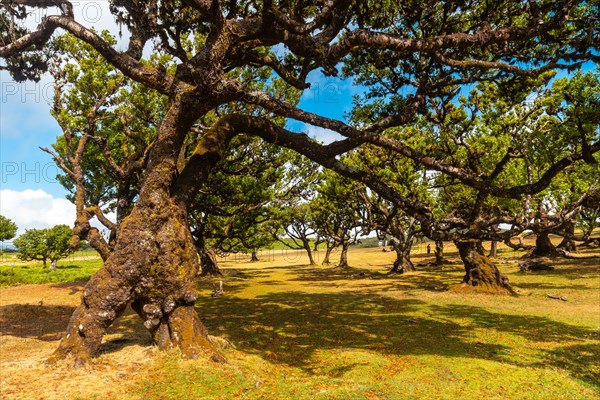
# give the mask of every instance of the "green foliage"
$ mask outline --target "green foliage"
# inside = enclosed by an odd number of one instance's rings
[[[342,245],[346,246],[356,242],[361,234],[365,235],[369,233],[366,221],[366,211],[363,199],[367,193],[364,185],[340,176],[333,172],[325,170],[317,188],[317,195],[309,204],[315,229],[319,236],[335,246]]]
[[[17,225],[13,221],[8,218],[4,216],[0,215],[0,241],[9,240],[15,237],[17,230]]]
[[[69,245],[71,234],[71,228],[66,225],[57,225],[53,227],[45,229],[29,229],[22,235],[13,242],[19,251],[18,258],[25,261],[36,260],[42,260],[45,268],[48,259],[54,263],[58,260],[66,257],[74,251]]]

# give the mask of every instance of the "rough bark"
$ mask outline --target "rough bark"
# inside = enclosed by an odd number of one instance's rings
[[[218,263],[216,250],[211,247],[210,248],[202,249],[200,254],[201,276],[212,275],[222,275],[222,274],[218,267]]]
[[[414,265],[410,259],[410,253],[412,246],[412,240],[410,243],[403,245],[400,244],[396,241],[392,241],[393,248],[396,253],[396,259],[389,273],[390,274],[396,273],[401,274],[408,271],[414,271],[415,269]]]
[[[496,257],[497,255],[497,241],[493,240],[492,242],[491,240],[491,245],[490,250],[488,256],[489,257]]]
[[[556,248],[550,240],[549,236],[549,232],[542,232],[537,235],[536,240],[536,244],[529,257],[533,258],[544,257],[557,257],[559,254]]]
[[[151,333],[155,343],[161,349],[180,348],[185,357],[194,358],[207,353],[214,359],[222,359],[218,352],[210,342],[193,306],[196,299],[195,280],[198,270],[198,256],[187,225],[186,213],[170,201],[162,203],[154,201],[149,207],[137,207],[134,213],[124,221],[115,250],[104,265],[90,280],[84,288],[81,305],[76,309],[69,323],[66,336],[62,340],[53,358],[57,359],[72,356],[76,365],[80,365],[98,353],[103,335],[108,327],[124,310],[130,302],[145,321],[144,325]]]
[[[349,266],[348,261],[348,256],[347,258],[348,250],[350,245],[349,242],[345,242],[343,243],[342,244],[342,249],[340,257],[340,260],[338,264],[338,267],[345,268]]]
[[[258,257],[258,254],[256,250],[253,250],[251,254],[251,262],[256,262],[260,261]]]
[[[468,241],[455,241],[455,244],[458,249],[460,256],[465,268],[465,275],[461,284],[453,287],[454,290],[461,291],[470,291],[486,293],[509,294],[515,295],[516,293],[509,283],[507,278],[503,276],[494,264],[484,253],[481,241],[470,240]]]
[[[134,213],[124,221],[115,251],[100,270],[90,280],[84,289],[82,302],[71,318],[66,334],[53,357],[58,358],[72,356],[76,365],[80,365],[98,352],[102,338],[108,327],[124,310],[128,303],[133,302],[134,308],[145,320],[144,325],[152,334],[155,344],[161,349],[180,348],[185,357],[195,358],[207,351],[214,359],[220,359],[218,352],[210,342],[193,306],[197,296],[194,282],[198,269],[198,257],[187,225],[185,211],[166,200],[163,204],[156,202],[149,207],[137,207]]]

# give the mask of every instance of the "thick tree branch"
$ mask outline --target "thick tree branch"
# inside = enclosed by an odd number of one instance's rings
[[[480,29],[473,33],[462,33],[462,32],[422,38],[403,38],[384,33],[361,29],[354,30],[328,49],[326,57],[327,61],[335,63],[355,49],[367,47],[373,49],[377,48],[392,50],[404,54],[416,52],[429,53],[435,53],[442,49],[461,49],[476,46],[485,47],[495,43],[503,43],[521,39],[527,37],[532,37],[550,31],[563,23],[571,10],[577,2],[572,0],[560,3],[560,9],[554,11],[553,17],[546,22],[536,18],[531,20],[529,26],[523,27],[510,26],[492,30],[489,24],[484,23]]]
[[[56,29],[61,28],[94,47],[106,60],[130,78],[156,90],[163,94],[171,94],[177,86],[183,84],[166,72],[143,63],[125,53],[118,52],[94,32],[80,24],[70,17],[53,15],[45,17],[35,31],[20,38],[7,45],[0,46],[0,57],[8,57],[16,55],[26,50],[33,45],[41,45],[46,43]]]

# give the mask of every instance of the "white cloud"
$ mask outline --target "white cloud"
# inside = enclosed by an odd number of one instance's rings
[[[40,229],[54,226],[60,224],[64,224],[73,227],[76,216],[75,206],[69,201],[63,198],[57,198],[46,192],[40,189],[34,190],[28,189],[23,191],[7,190],[0,190],[0,214],[12,220],[18,227],[17,236],[21,235],[27,229]],[[92,226],[97,227],[105,236],[108,234],[106,228],[94,217],[90,222]],[[114,223],[116,220],[116,213],[109,213],[105,216]]]
[[[314,138],[318,141],[327,144],[331,143],[335,141],[344,139],[344,137],[337,133],[331,130],[306,124],[305,125],[304,130],[306,131],[309,137]]]
[[[41,189],[35,190],[28,189],[23,191],[7,190],[0,190],[0,213],[17,224],[18,228],[18,235],[22,234],[26,229],[51,227],[58,224],[66,224],[72,227],[75,219],[75,206],[67,200],[62,198],[56,198]]]

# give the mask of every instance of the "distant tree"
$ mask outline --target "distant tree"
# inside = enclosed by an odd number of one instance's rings
[[[348,251],[350,246],[358,241],[358,236],[365,233],[365,213],[366,209],[362,200],[366,187],[362,184],[343,177],[327,169],[323,174],[324,178],[317,189],[317,197],[309,204],[313,217],[314,225],[319,236],[325,240],[334,247],[341,246],[340,260],[338,264],[339,267],[348,267]]]
[[[301,203],[279,211],[278,218],[282,225],[283,235],[277,235],[277,240],[290,249],[305,250],[308,256],[310,265],[316,265],[316,261],[314,255],[312,243],[317,238],[317,232],[311,207],[308,203]]]
[[[73,252],[73,248],[69,244],[71,236],[71,228],[66,225],[57,225],[53,227],[45,229],[30,229],[14,241],[14,245],[19,249],[19,259],[27,261],[36,260],[42,261],[45,269],[47,266],[47,260],[51,261],[50,270],[56,270],[56,264],[59,259],[66,257]]]
[[[13,221],[6,217],[0,215],[0,241],[10,240],[15,237],[17,230],[17,225]]]

